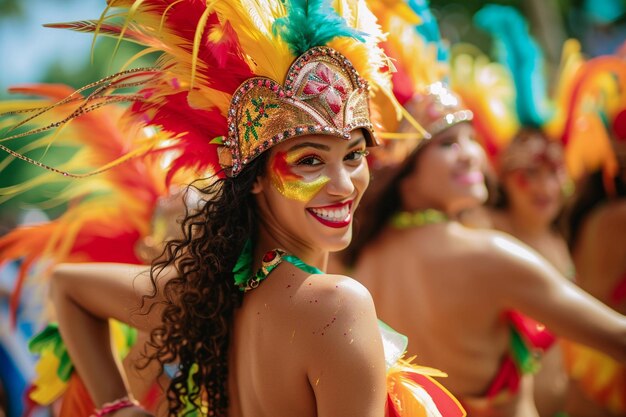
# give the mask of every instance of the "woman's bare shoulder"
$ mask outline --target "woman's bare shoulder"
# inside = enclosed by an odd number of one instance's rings
[[[462,245],[460,252],[464,253],[461,257],[468,268],[476,267],[483,274],[489,274],[489,271],[500,273],[516,266],[521,266],[532,264],[541,263],[541,256],[533,249],[513,236],[507,233],[495,230],[487,229],[469,229],[465,228],[458,235],[458,245]]]
[[[299,340],[307,345],[304,348],[312,358],[317,358],[318,364],[329,363],[339,364],[347,360],[358,358],[365,362],[371,362],[382,358],[380,335],[376,313],[371,294],[366,287],[348,276],[328,274],[311,275],[304,281],[295,298],[296,305],[294,311],[302,336]]]
[[[260,296],[259,301],[263,303],[271,302],[277,311],[302,325],[319,319],[324,320],[335,313],[348,314],[357,311],[374,311],[372,298],[366,287],[354,279],[341,274],[312,273],[306,272],[290,264],[285,264],[273,271],[267,282],[263,282],[254,292]]]
[[[371,295],[367,288],[356,280],[348,276],[336,274],[315,274],[309,276],[303,281],[295,295],[294,301],[306,310],[308,306],[312,306],[318,309],[335,311],[339,308],[345,310],[374,308]]]

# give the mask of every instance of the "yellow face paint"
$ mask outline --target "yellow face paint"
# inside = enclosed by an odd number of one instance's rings
[[[291,169],[290,165],[298,162],[302,157],[306,155],[306,151],[288,153],[282,152],[277,152],[272,161],[270,169],[270,177],[273,185],[281,194],[287,198],[303,202],[308,202],[323,188],[330,179],[325,176],[321,176],[312,181],[304,181],[302,177],[294,173]]]

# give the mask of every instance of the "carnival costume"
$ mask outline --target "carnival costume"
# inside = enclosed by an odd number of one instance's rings
[[[393,75],[393,90],[398,100],[432,138],[456,124],[468,122],[474,125],[481,120],[477,114],[480,110],[467,105],[462,98],[449,88],[443,80],[451,75],[450,65],[447,61],[447,48],[437,36],[424,37],[410,19],[388,8],[373,6],[373,11],[378,15],[384,31],[389,32],[383,48],[394,61],[396,71]],[[487,409],[495,402],[506,402],[518,391],[523,374],[534,372],[538,369],[538,356],[554,342],[554,337],[540,324],[516,311],[508,311],[503,314],[502,320],[509,324],[510,332],[509,352],[502,358],[501,366],[481,400]],[[396,135],[389,135],[393,151],[373,149],[372,156],[383,160],[382,166],[406,164],[428,140],[414,141],[411,137],[419,133],[410,125],[403,121],[392,125]],[[438,211],[430,209],[414,212],[397,212],[390,220],[390,226],[396,228],[409,228],[449,221],[446,215]],[[407,3],[418,16],[428,11],[417,2],[412,1]],[[401,145],[403,152],[396,152],[394,139],[403,138]],[[429,33],[438,33],[435,21],[430,22],[434,27]],[[482,90],[476,90],[475,95],[480,94]],[[431,20],[428,16],[423,20]]]
[[[373,123],[381,107],[370,108],[370,103],[382,102],[395,113],[400,109],[391,92],[388,59],[378,46],[381,34],[374,17],[362,1],[339,1],[334,8],[329,1],[214,1],[110,0],[100,20],[51,25],[126,39],[147,46],[138,56],[153,52],[161,53],[155,67],[130,69],[117,73],[91,85],[94,90],[83,97],[74,92],[54,105],[33,106],[29,109],[16,109],[27,116],[20,125],[32,122],[42,126],[7,138],[14,139],[34,133],[53,131],[61,138],[60,128],[71,127],[100,111],[102,106],[132,103],[117,122],[132,128],[133,146],[115,148],[116,153],[104,154],[91,166],[85,166],[84,158],[74,158],[70,165],[61,169],[46,165],[0,145],[14,156],[66,176],[90,177],[100,172],[118,179],[113,194],[135,203],[140,198],[147,198],[143,205],[131,205],[135,209],[144,209],[131,226],[133,241],[146,234],[149,216],[163,190],[191,172],[197,176],[234,177],[252,160],[273,146],[291,138],[312,134],[328,135],[348,140],[353,129],[362,129],[369,145],[377,144]],[[393,416],[461,416],[465,413],[452,396],[428,376],[443,374],[399,360],[406,344],[395,343],[395,353],[388,356],[389,413]],[[30,265],[42,261],[42,255],[54,255],[54,262],[102,260],[136,262],[136,256],[128,259],[98,259],[81,255],[85,246],[99,249],[100,243],[72,237],[58,240],[64,250],[37,247],[30,251]],[[18,229],[0,241],[3,259],[17,256],[30,237],[47,233],[46,224],[34,230]],[[50,329],[34,341],[53,353],[61,354],[65,351],[57,333]],[[96,238],[107,234],[97,225],[69,221],[77,232]],[[159,167],[157,186],[143,183],[145,175],[124,170],[144,168],[149,169]],[[64,107],[71,108],[67,115],[46,124],[41,119]],[[105,251],[111,255],[130,256],[133,244]],[[90,408],[78,405],[64,415],[78,417]],[[72,365],[65,360],[57,371],[68,377]],[[87,396],[84,388],[72,391],[75,396]],[[117,237],[109,235],[105,242],[114,245]],[[129,86],[136,89],[131,93],[118,91]],[[80,210],[88,200],[75,203]],[[57,220],[50,229],[59,232]],[[83,135],[81,144],[92,139]],[[115,209],[124,207],[121,200]]]
[[[485,393],[484,406],[489,407],[494,402],[499,403],[508,401],[519,389],[522,375],[535,372],[539,369],[538,356],[553,344],[554,338],[541,324],[516,311],[507,311],[502,315],[502,320],[509,324],[510,332],[509,351],[502,359],[500,368]],[[460,98],[440,82],[430,86],[426,93],[422,93],[414,100],[413,114],[418,122],[424,126],[433,136],[456,124],[471,121],[473,116],[472,112],[466,108]],[[397,228],[419,227],[427,224],[444,222],[448,220],[442,212],[422,211],[397,213],[391,220],[391,226]]]
[[[529,166],[537,161],[557,164],[564,158],[568,174],[574,181],[598,169],[602,169],[607,190],[612,190],[617,164],[611,146],[610,129],[607,124],[624,105],[624,92],[626,76],[626,61],[617,56],[603,56],[584,61],[578,41],[571,39],[564,44],[556,87],[551,97],[547,93],[541,50],[529,34],[527,23],[515,9],[503,6],[488,5],[475,15],[476,24],[494,36],[499,62],[493,62],[481,52],[469,45],[459,45],[452,49],[451,84],[474,113],[474,126],[495,170],[501,172]],[[563,346],[566,366],[572,379],[578,380],[585,393],[596,402],[618,414],[626,413],[626,379],[624,367],[608,356],[565,340]],[[526,126],[541,132],[548,140],[533,140],[520,146],[512,139]]]

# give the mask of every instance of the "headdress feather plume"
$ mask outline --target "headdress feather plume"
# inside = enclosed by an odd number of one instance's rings
[[[517,113],[522,125],[538,127],[542,126],[551,115],[552,110],[547,95],[547,88],[544,73],[545,69],[541,49],[530,35],[527,23],[518,11],[511,7],[490,4],[484,7],[473,17],[476,25],[490,33],[496,42],[496,53],[499,59],[512,73],[517,92],[516,99]]]
[[[327,44],[336,37],[351,37],[364,42],[363,35],[353,28],[347,26],[346,21],[336,13],[330,3],[324,0],[289,0],[288,14],[284,17],[277,19],[272,28],[288,45],[294,56],[298,56],[313,47]]]
[[[385,34],[385,39],[382,44],[385,52],[391,59],[390,65],[395,69],[392,74],[394,98],[401,104],[405,104],[419,91],[431,83],[442,80],[445,76],[447,69],[446,63],[438,61],[437,56],[438,43],[425,39],[418,29],[423,22],[421,13],[426,13],[427,9],[417,7],[417,3],[404,0],[386,0],[382,1],[369,1],[368,5],[379,20],[382,30]],[[383,118],[385,122],[385,132],[382,136],[388,138],[398,138],[403,136],[397,132],[399,119],[387,113]],[[410,114],[401,107],[403,118],[414,127],[417,133],[408,133],[409,137],[428,137],[429,135]]]
[[[23,259],[11,299],[11,310],[13,319],[19,302],[23,284],[27,277],[36,272],[37,279],[43,279],[51,266],[60,262],[107,261],[139,263],[134,251],[134,245],[138,238],[148,232],[152,208],[157,198],[165,193],[164,174],[157,158],[148,158],[141,161],[132,160],[109,170],[104,174],[73,181],[54,172],[46,171],[26,182],[0,191],[4,200],[42,184],[58,184],[63,186],[62,190],[47,200],[44,205],[51,207],[68,203],[68,210],[57,219],[39,225],[17,228],[0,238],[0,263],[19,258]],[[87,113],[68,126],[58,137],[54,146],[78,147],[78,151],[69,158],[63,167],[69,170],[89,170],[128,153],[149,139],[145,132],[123,127],[118,120],[123,109],[111,106]],[[68,96],[72,91],[69,87],[58,85],[30,85],[11,89],[15,92],[44,97],[43,101],[33,101],[30,105],[37,109]],[[72,102],[57,106],[42,115],[45,120],[58,118]],[[32,151],[49,146],[48,138],[44,137],[32,142],[28,149]],[[22,102],[4,102],[2,108],[21,111],[29,108]]]

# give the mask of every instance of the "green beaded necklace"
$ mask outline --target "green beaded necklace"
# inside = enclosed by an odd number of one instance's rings
[[[390,225],[397,229],[404,229],[425,226],[423,225],[442,223],[448,221],[447,215],[440,211],[435,209],[425,209],[427,210],[405,211],[401,211],[394,214],[390,220]]]

